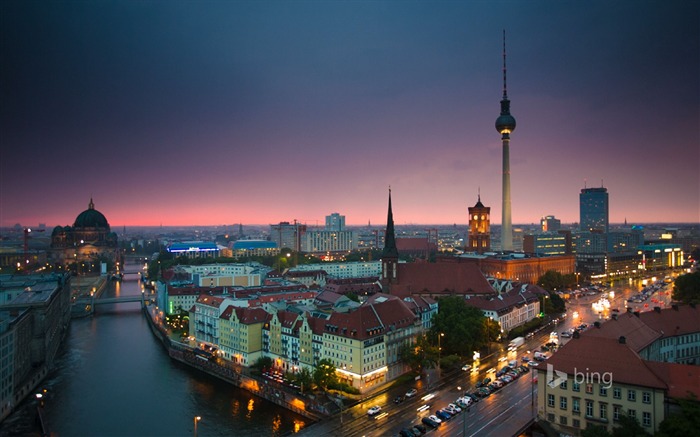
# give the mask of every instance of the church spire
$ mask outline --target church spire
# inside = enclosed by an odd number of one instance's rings
[[[391,195],[391,188],[389,188],[388,213],[387,218],[387,222],[385,234],[385,242],[382,254],[382,258],[398,258],[398,250],[396,246],[394,225],[392,208]]]
[[[91,196],[89,204],[88,209],[93,210],[94,208],[94,204],[93,199]]]

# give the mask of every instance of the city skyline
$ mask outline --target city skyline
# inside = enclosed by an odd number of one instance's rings
[[[480,198],[491,210],[491,224],[501,225],[501,137],[494,127],[502,95],[502,31],[507,30],[508,94],[518,125],[510,139],[512,224],[531,224],[550,214],[567,223],[579,222],[579,190],[602,186],[608,189],[610,223],[700,223],[700,103],[699,3],[625,2],[490,2],[168,2],[33,3],[8,1],[0,4],[1,41],[0,226],[70,225],[91,199],[113,227],[254,224],[263,225],[295,220],[312,225],[335,211],[345,216],[349,226],[385,224],[388,187],[392,187],[395,224],[467,224],[467,209]]]

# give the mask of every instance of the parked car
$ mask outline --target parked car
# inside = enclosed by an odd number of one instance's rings
[[[435,421],[429,417],[425,417],[421,419],[421,422],[431,428],[437,428],[440,424],[440,423]]]
[[[420,424],[417,424],[413,426],[414,431],[415,430],[418,430],[421,434],[425,434],[427,431],[426,427]],[[415,435],[415,432],[414,433]]]
[[[415,389],[411,389],[405,393],[405,397],[409,398],[415,396],[417,394],[417,390],[414,388]]]
[[[444,421],[451,419],[452,415],[446,410],[442,409],[437,411],[436,411],[435,415]]]
[[[373,416],[377,414],[381,411],[381,407],[379,406],[372,406],[367,412],[368,415]]]
[[[405,428],[399,432],[399,435],[402,437],[415,437],[415,435],[411,429]]]
[[[442,422],[442,419],[441,419],[435,415],[431,415],[427,417],[429,418],[435,422],[439,424],[443,423]]]

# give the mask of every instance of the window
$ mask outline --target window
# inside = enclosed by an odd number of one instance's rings
[[[636,410],[632,409],[629,409],[628,412],[628,416],[632,418],[636,418]]]
[[[593,417],[593,401],[591,400],[586,400],[586,417]]]
[[[599,393],[601,397],[607,397],[607,387],[605,387],[601,385],[599,389]]]
[[[579,392],[580,390],[580,384],[576,382],[573,382],[572,385],[572,390],[576,392]]]
[[[613,397],[616,399],[621,399],[621,388],[617,387],[616,386],[613,390]]]
[[[567,388],[567,381],[564,381],[560,383],[559,388],[559,389],[564,390],[568,389]]]
[[[572,398],[572,411],[577,414],[580,413],[580,399],[578,398]]]
[[[607,404],[605,403],[600,403],[599,406],[600,418],[603,419],[607,420]]]
[[[548,420],[550,423],[554,423],[555,419],[555,415],[552,413],[548,413]]]
[[[565,416],[560,416],[560,424],[563,425],[567,425],[567,417]]]
[[[555,405],[555,396],[552,394],[548,394],[548,406],[550,407],[554,407]]]
[[[636,402],[636,391],[631,389],[629,389],[628,392],[628,401],[634,402],[635,400]]]
[[[567,409],[567,397],[563,396],[561,396],[560,399],[560,409],[565,410]]]
[[[573,419],[572,422],[573,427],[578,428],[580,428],[580,420],[578,419]]]
[[[621,411],[621,407],[618,405],[614,405],[613,408],[613,420],[615,421],[619,421]]]
[[[651,394],[652,393],[644,391],[646,392],[643,392],[643,403],[650,404],[651,402]]]
[[[652,426],[651,425],[651,413],[649,412],[643,412],[643,426],[648,427]]]

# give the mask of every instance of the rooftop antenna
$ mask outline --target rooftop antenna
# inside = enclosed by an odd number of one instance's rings
[[[601,177],[601,188],[605,187],[604,186],[603,180]]]
[[[587,179],[584,179],[584,189],[587,189]]]

